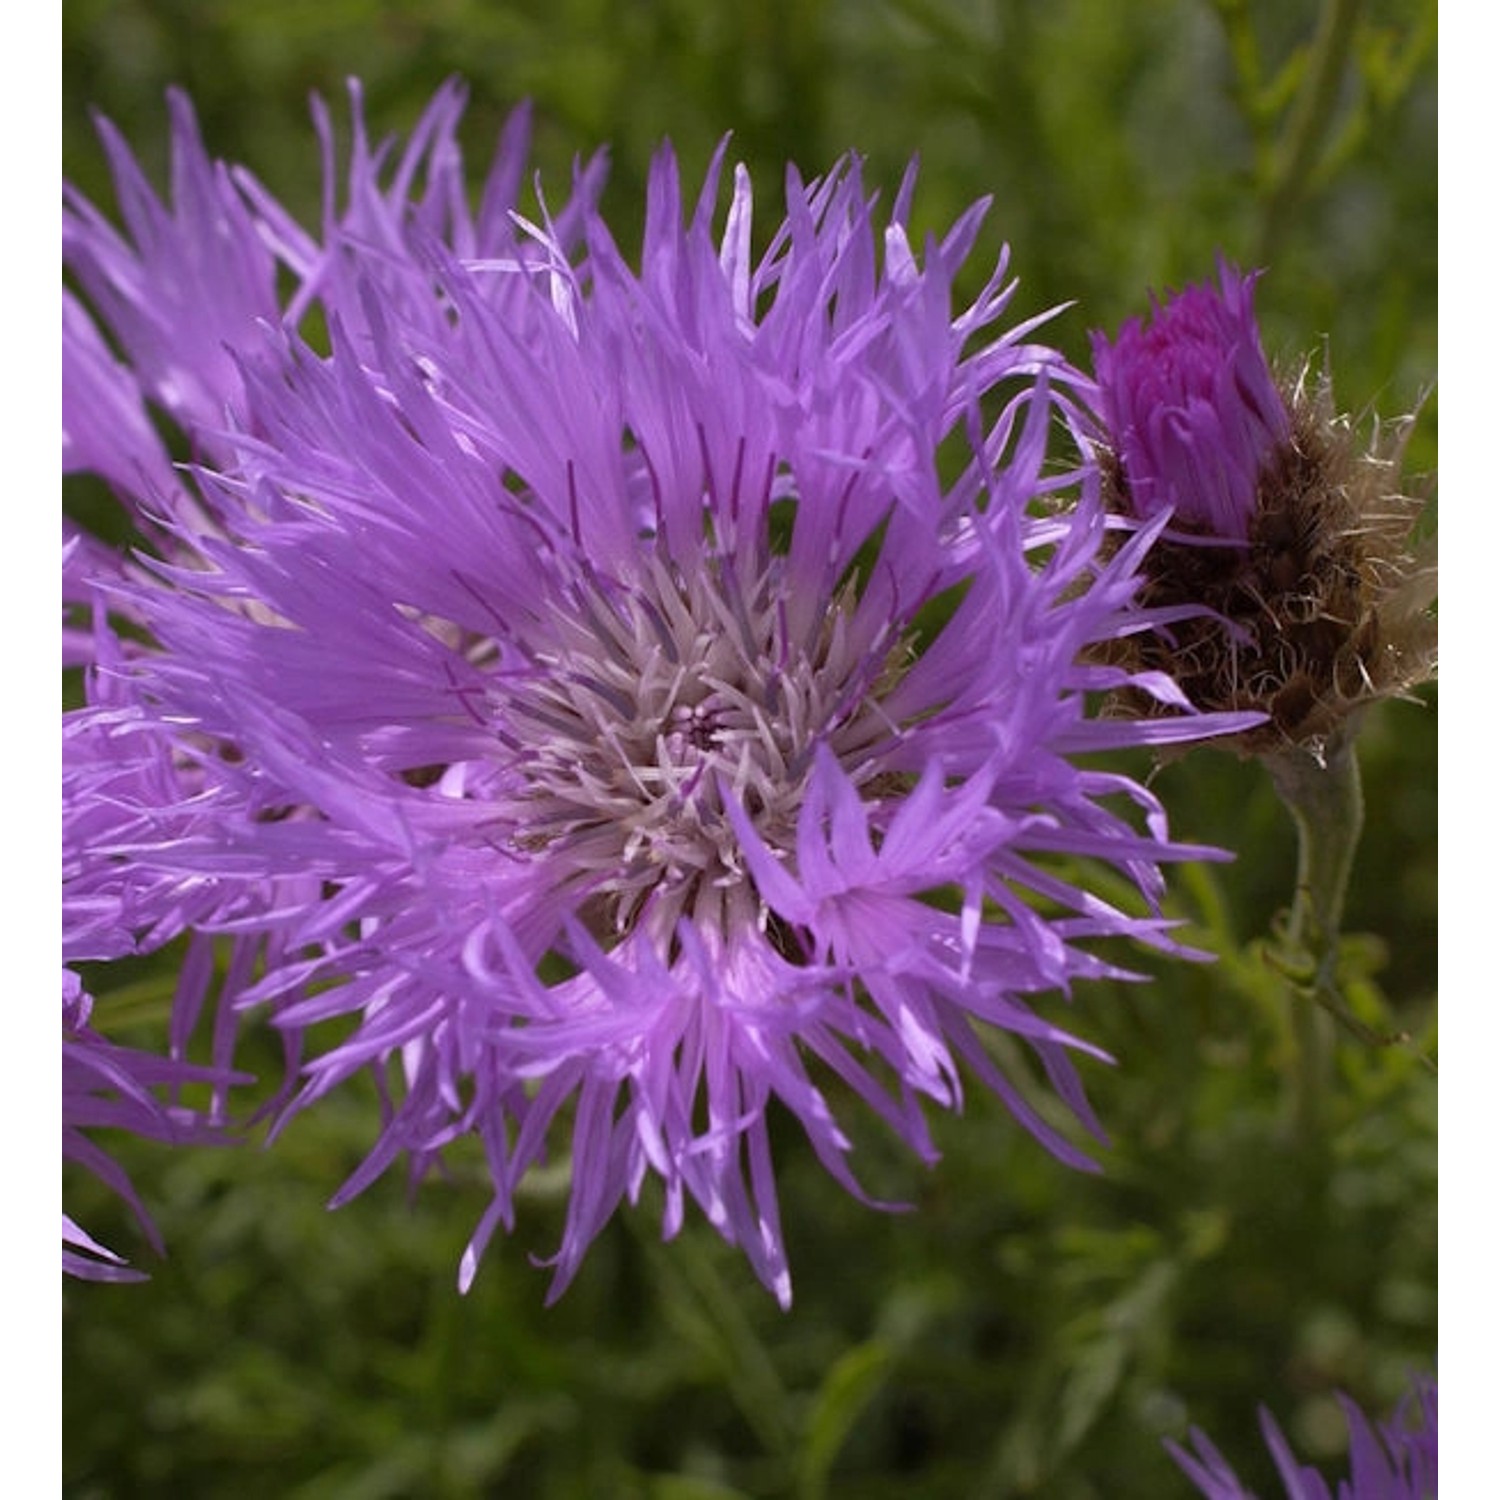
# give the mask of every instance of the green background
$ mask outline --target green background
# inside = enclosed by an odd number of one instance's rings
[[[792,1129],[778,1139],[778,1165],[797,1302],[785,1315],[700,1220],[662,1247],[650,1201],[608,1226],[563,1302],[544,1311],[545,1275],[528,1260],[557,1246],[566,1168],[526,1190],[515,1236],[493,1246],[469,1297],[455,1292],[457,1257],[487,1199],[477,1155],[455,1153],[449,1182],[383,1182],[334,1215],[322,1206],[372,1140],[374,1100],[350,1090],[297,1120],[272,1147],[183,1153],[119,1143],[172,1250],[161,1264],[91,1181],[64,1179],[74,1215],[153,1272],[148,1286],[65,1286],[65,1490],[71,1496],[520,1497],[943,1496],[1156,1497],[1190,1492],[1159,1442],[1202,1425],[1264,1497],[1278,1492],[1254,1419],[1266,1401],[1307,1457],[1335,1462],[1344,1439],[1335,1388],[1381,1411],[1436,1357],[1436,1079],[1419,1057],[1436,1050],[1436,695],[1373,712],[1361,743],[1370,816],[1348,911],[1347,999],[1365,1022],[1416,1040],[1379,1049],[1342,1032],[1315,1135],[1291,1124],[1292,998],[1259,947],[1292,892],[1294,835],[1258,766],[1201,750],[1155,777],[1180,835],[1234,848],[1235,865],[1177,872],[1172,901],[1216,966],[1153,965],[1149,986],[1080,986],[1068,1020],[1119,1059],[1087,1077],[1113,1141],[1094,1177],[1060,1167],[981,1092],[935,1126],[944,1161],[926,1173],[849,1108],[863,1180],[916,1211],[884,1217],[843,1198]],[[159,181],[165,164],[163,88],[188,87],[214,153],[246,163],[301,215],[317,214],[320,168],[305,101],[321,91],[344,128],[343,79],[361,76],[376,133],[407,129],[442,78],[462,73],[472,90],[463,136],[476,182],[509,106],[526,96],[537,106],[536,165],[560,197],[573,156],[612,146],[605,210],[623,244],[633,241],[649,155],[670,136],[692,181],[725,131],[756,180],[763,229],[776,210],[786,160],[812,175],[853,147],[888,197],[912,153],[921,155],[917,225],[941,229],[979,195],[994,196],[972,283],[1008,240],[1024,313],[1067,302],[1050,338],[1085,364],[1088,332],[1146,308],[1148,293],[1208,275],[1216,250],[1268,272],[1256,293],[1268,350],[1287,369],[1327,347],[1342,408],[1391,416],[1425,402],[1409,456],[1418,475],[1436,461],[1436,5],[1155,0],[770,0],[763,4],[531,0],[524,4],[73,0],[64,8],[64,170],[100,204],[113,201],[88,111],[114,118]],[[150,1041],[167,970],[160,963],[117,974],[100,990],[100,1024]],[[279,1054],[260,1036],[246,1060],[273,1078]]]

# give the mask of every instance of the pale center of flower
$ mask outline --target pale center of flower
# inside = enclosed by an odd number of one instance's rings
[[[513,803],[513,848],[547,860],[591,893],[584,914],[606,944],[643,925],[667,951],[681,916],[725,930],[768,919],[745,869],[724,799],[734,797],[772,850],[793,851],[798,816],[815,745],[825,743],[859,785],[876,776],[875,754],[891,733],[879,701],[898,667],[888,626],[873,640],[856,638],[854,589],[845,589],[804,640],[791,639],[775,566],[746,582],[724,561],[689,579],[659,560],[632,588],[582,583],[529,647],[530,667],[506,694],[504,718],[517,743],[514,765],[524,788]]]

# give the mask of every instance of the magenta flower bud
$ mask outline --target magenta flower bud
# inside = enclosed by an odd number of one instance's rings
[[[1259,711],[1267,717],[1258,728],[1219,743],[1254,756],[1300,746],[1321,757],[1370,701],[1404,692],[1435,673],[1436,540],[1413,537],[1424,499],[1400,493],[1400,463],[1412,419],[1376,425],[1368,447],[1357,443],[1353,422],[1336,413],[1328,378],[1277,383],[1267,366],[1251,305],[1256,275],[1243,276],[1221,258],[1218,284],[1193,285],[1155,305],[1151,320],[1129,319],[1114,340],[1093,336],[1100,461],[1107,504],[1117,515],[1166,526],[1147,556],[1141,602],[1154,629],[1142,629],[1107,659],[1168,676],[1201,709]],[[1138,711],[1155,715],[1155,704],[1139,698]]]
[[[1143,521],[1172,509],[1177,526],[1243,542],[1248,540],[1261,476],[1291,435],[1290,414],[1265,360],[1251,304],[1256,275],[1242,276],[1221,259],[1219,289],[1208,283],[1190,286],[1155,305],[1151,320],[1128,319],[1113,342],[1098,332],[1092,338],[1100,408],[1123,472],[1120,479],[1131,511]]]

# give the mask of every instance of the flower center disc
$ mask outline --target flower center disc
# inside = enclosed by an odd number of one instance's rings
[[[889,653],[854,638],[855,591],[846,586],[805,641],[790,640],[776,565],[746,583],[728,561],[714,560],[692,579],[656,558],[644,578],[626,586],[576,582],[568,611],[560,610],[528,645],[529,665],[506,693],[504,716],[518,741],[514,766],[524,785],[513,805],[513,848],[563,862],[597,897],[585,911],[601,942],[613,943],[643,924],[665,951],[683,916],[727,929],[766,918],[745,868],[723,799],[733,796],[771,849],[791,851],[814,745],[825,742],[858,784],[874,775],[874,754],[890,731],[879,707],[880,688],[889,684]]]

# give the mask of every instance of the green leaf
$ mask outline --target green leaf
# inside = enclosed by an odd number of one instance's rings
[[[894,1361],[894,1352],[884,1340],[872,1339],[852,1348],[830,1368],[818,1391],[808,1418],[805,1439],[800,1457],[798,1494],[805,1500],[817,1500],[826,1494],[829,1473],[852,1428],[883,1386]]]

